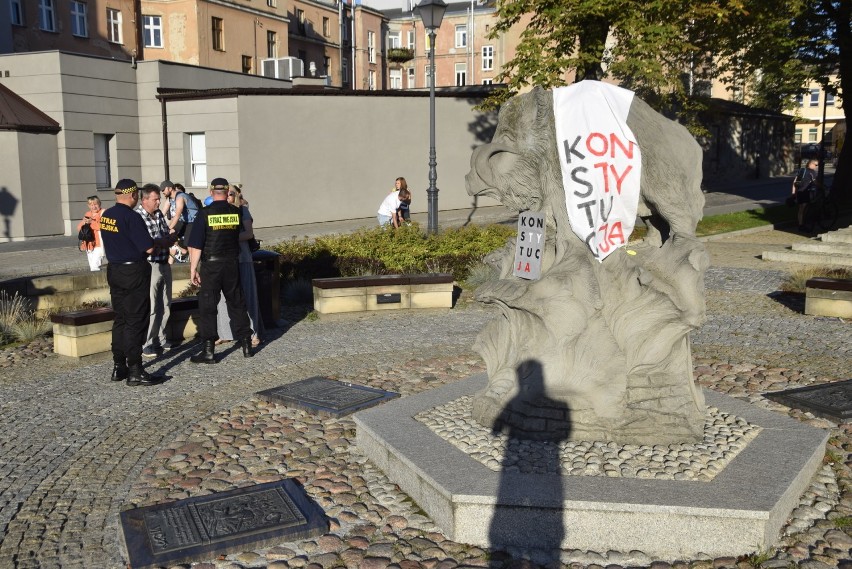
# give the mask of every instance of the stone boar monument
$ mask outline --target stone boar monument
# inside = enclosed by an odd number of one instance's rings
[[[619,443],[662,444],[699,441],[703,437],[705,414],[703,395],[693,382],[689,335],[705,318],[703,279],[709,261],[704,247],[694,234],[705,202],[700,188],[702,155],[700,147],[684,127],[660,115],[630,91],[595,81],[586,81],[550,91],[537,88],[503,104],[493,142],[475,149],[466,181],[468,194],[491,196],[513,210],[541,212],[547,224],[540,279],[528,280],[513,276],[514,242],[488,259],[500,269],[500,278],[478,288],[477,300],[498,305],[503,314],[482,329],[475,346],[487,363],[488,386],[474,397],[473,417],[484,425],[534,439],[614,441]],[[647,235],[641,242],[627,243],[637,216],[647,225]]]

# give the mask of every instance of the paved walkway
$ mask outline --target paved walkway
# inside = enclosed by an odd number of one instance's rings
[[[330,567],[425,569],[484,566],[526,567],[519,559],[527,552],[489,552],[447,540],[423,513],[357,451],[352,419],[323,420],[294,409],[259,401],[254,392],[310,376],[322,375],[410,394],[483,370],[482,361],[470,348],[476,334],[496,312],[473,303],[464,295],[453,310],[371,314],[309,320],[297,309],[284,312],[288,325],[269,336],[256,357],[247,361],[232,347],[217,366],[197,366],[188,362],[190,346],[148,365],[172,378],[156,388],[131,388],[108,381],[111,366],[107,358],[76,364],[52,355],[48,341],[0,353],[0,568],[119,568],[128,563],[117,517],[123,509],[290,477],[296,478],[333,521],[329,535],[234,554],[194,565],[196,569]],[[830,460],[799,504],[776,549],[768,552],[765,567],[852,567],[852,473],[852,426],[839,426],[767,401],[760,392],[851,377],[850,325],[837,319],[803,316],[799,300],[775,293],[789,266],[762,262],[753,256],[769,246],[789,245],[795,234],[767,231],[707,243],[713,262],[707,278],[708,321],[693,337],[697,381],[703,386],[735,395],[832,431]],[[737,559],[655,560],[640,552],[564,551],[562,562],[591,567],[737,567]]]
[[[24,276],[45,275],[88,270],[85,254],[78,250],[76,236],[60,236],[33,239],[18,242],[0,243],[0,280]],[[718,183],[705,194],[705,216],[758,208],[781,204],[790,194],[791,177],[776,177],[759,180],[745,180],[730,184]],[[313,237],[338,233],[347,233],[375,225],[375,218],[369,218],[265,228],[256,230],[257,237],[269,245],[292,238]],[[508,223],[515,224],[517,215],[500,205],[439,212],[439,228],[459,227],[466,224]],[[411,216],[424,227],[428,224],[426,213],[418,213]],[[827,171],[829,184],[834,172],[830,167]]]

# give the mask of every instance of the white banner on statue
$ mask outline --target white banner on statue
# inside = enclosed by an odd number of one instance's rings
[[[570,225],[575,234],[586,243],[599,262],[616,249],[626,244],[635,224],[640,191],[641,169],[641,153],[635,137],[626,123],[633,97],[632,91],[597,81],[583,81],[570,86],[553,88],[553,96],[556,137]]]

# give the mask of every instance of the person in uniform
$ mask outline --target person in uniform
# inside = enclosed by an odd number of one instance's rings
[[[128,386],[151,385],[159,384],[162,378],[149,375],[142,367],[142,351],[149,325],[151,267],[146,256],[153,252],[155,244],[139,214],[134,211],[139,194],[135,181],[123,178],[115,186],[116,204],[101,215],[101,233],[108,262],[107,277],[113,309],[115,313],[112,329],[112,350],[114,365],[111,380],[116,381],[126,380]]]
[[[190,281],[199,287],[199,332],[203,342],[202,351],[190,358],[193,363],[216,363],[214,353],[217,338],[217,306],[220,293],[224,296],[234,340],[240,341],[244,357],[253,357],[252,333],[239,277],[239,235],[243,229],[240,209],[226,201],[230,185],[225,178],[215,178],[211,183],[210,195],[214,198],[210,205],[201,209],[196,218],[193,230],[187,242],[190,253]]]

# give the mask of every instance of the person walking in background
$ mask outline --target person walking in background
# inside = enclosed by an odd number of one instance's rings
[[[87,198],[88,210],[84,215],[77,227],[78,233],[86,223],[92,230],[95,241],[83,242],[80,243],[80,249],[86,252],[89,265],[91,271],[99,271],[101,266],[104,255],[104,250],[101,238],[100,223],[101,216],[105,210],[102,206],[100,199],[96,196],[91,196]]]
[[[147,184],[140,189],[140,200],[135,209],[144,221],[149,234],[154,241],[155,246],[153,252],[146,258],[151,266],[149,326],[142,352],[143,357],[154,358],[170,350],[171,346],[166,341],[165,332],[169,317],[172,292],[172,273],[169,261],[169,248],[176,238],[169,230],[164,214],[160,209],[160,188],[155,184]]]
[[[249,240],[254,238],[253,227],[253,220],[246,201],[243,196],[240,185],[232,185],[228,193],[228,203],[240,208],[242,217],[242,230],[239,235],[239,245],[240,251],[238,260],[239,268],[239,278],[252,330],[252,346],[256,347],[260,344],[263,331],[263,323],[260,315],[255,273],[253,264],[252,253],[248,244]],[[219,339],[215,343],[221,343],[233,341],[229,317],[226,308],[225,295],[221,295],[217,308],[217,327]]]
[[[112,308],[115,313],[112,329],[112,352],[114,364],[111,380],[116,381],[126,380],[128,386],[148,386],[160,383],[162,378],[149,375],[142,367],[142,350],[149,322],[151,267],[146,257],[154,251],[154,240],[150,235],[143,220],[134,210],[138,202],[138,190],[134,181],[130,179],[121,179],[115,186],[116,204],[101,215],[101,230],[108,263],[107,272]]]
[[[224,295],[233,335],[241,344],[244,357],[253,357],[252,333],[239,278],[239,238],[242,231],[241,213],[239,208],[227,202],[230,185],[225,178],[214,178],[211,183],[210,193],[213,197],[213,202],[201,210],[187,242],[190,252],[190,281],[199,287],[199,332],[203,342],[202,351],[190,358],[193,363],[215,363],[215,342],[218,338],[217,327],[217,305],[220,294]]]
[[[806,226],[804,222],[804,217],[807,206],[812,200],[818,185],[818,165],[819,163],[817,159],[810,159],[801,177],[797,176],[793,181],[791,194],[795,197],[795,200],[798,205],[797,218],[799,231],[810,232],[811,228]]]

